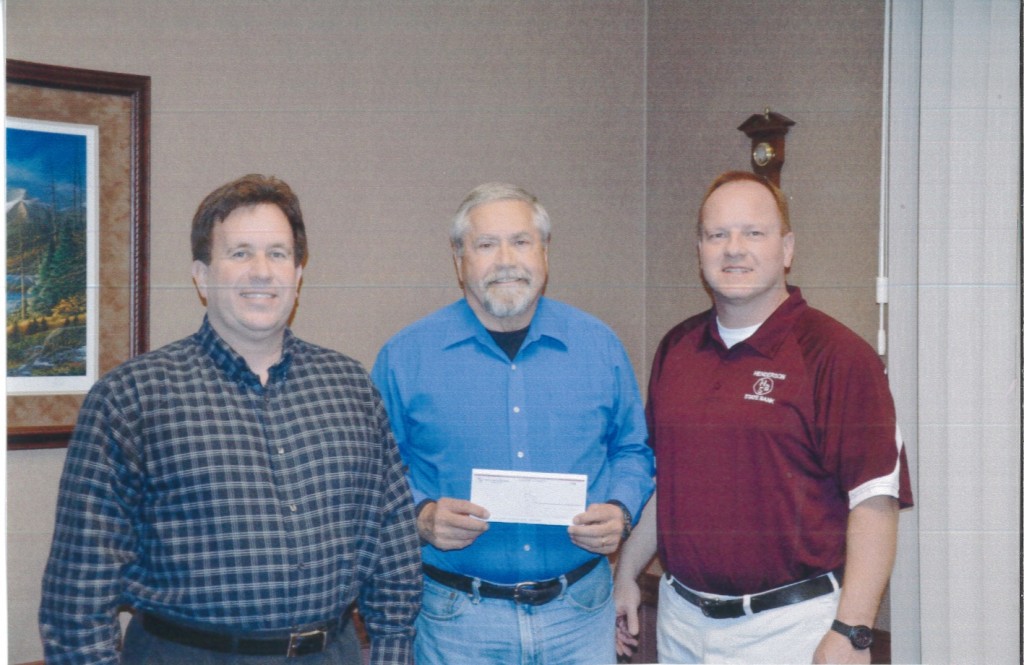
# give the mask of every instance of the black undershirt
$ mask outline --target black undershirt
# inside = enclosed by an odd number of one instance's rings
[[[510,360],[513,360],[521,347],[529,328],[528,326],[520,330],[510,331],[499,331],[487,330],[496,343],[506,354]]]

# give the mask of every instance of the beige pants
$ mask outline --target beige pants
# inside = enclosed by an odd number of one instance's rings
[[[811,663],[814,652],[835,617],[840,594],[838,590],[830,594],[784,607],[732,619],[714,619],[705,616],[700,609],[680,596],[663,575],[659,589],[657,629],[658,663]]]

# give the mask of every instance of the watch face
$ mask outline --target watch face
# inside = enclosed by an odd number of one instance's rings
[[[865,626],[855,626],[851,628],[849,635],[851,642],[856,649],[865,649],[871,646],[873,642],[873,634],[871,629]]]
[[[850,626],[838,620],[834,620],[832,626],[833,630],[847,637],[855,649],[861,650],[866,649],[872,645],[873,641],[873,632],[870,627],[863,625]]]
[[[775,157],[775,152],[772,146],[766,142],[760,142],[753,149],[752,157],[755,164],[762,167],[768,164]]]

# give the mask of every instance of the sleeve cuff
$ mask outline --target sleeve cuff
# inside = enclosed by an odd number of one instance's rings
[[[420,514],[424,508],[428,505],[432,503],[437,503],[434,499],[427,498],[418,502],[415,507],[415,516],[418,520]]]

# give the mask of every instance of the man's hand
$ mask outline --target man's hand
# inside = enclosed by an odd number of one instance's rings
[[[641,594],[639,586],[634,579],[616,576],[614,587],[614,598],[616,609],[616,653],[620,656],[631,656],[639,645],[637,637],[639,630],[638,608],[641,601]]]
[[[845,664],[849,663],[864,664],[869,664],[871,660],[870,649],[854,649],[848,637],[840,634],[830,629],[822,639],[814,653],[812,662],[816,664]]]
[[[619,655],[629,655],[639,644],[637,637],[640,631],[638,611],[642,598],[641,591],[637,581],[638,577],[649,564],[656,551],[657,543],[657,500],[656,493],[650,497],[630,538],[623,546],[616,563],[614,587],[614,600],[616,608],[616,650]]]
[[[417,520],[417,526],[421,539],[441,550],[453,550],[462,549],[470,545],[490,527],[485,520],[489,518],[489,512],[483,507],[465,500],[449,498],[441,498],[434,502],[430,503],[423,507]]]
[[[567,529],[572,542],[579,547],[596,554],[607,555],[613,553],[619,546],[624,526],[624,514],[621,508],[613,504],[599,503],[588,506],[587,510],[573,519],[573,525]]]

